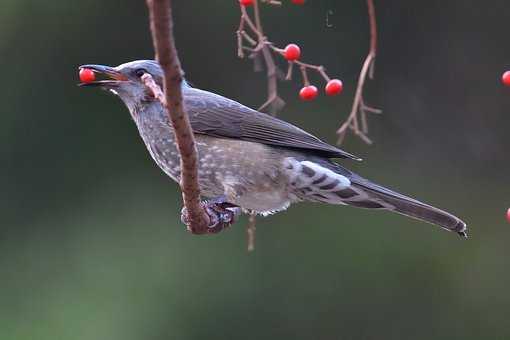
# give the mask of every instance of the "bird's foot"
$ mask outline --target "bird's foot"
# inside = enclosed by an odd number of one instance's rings
[[[235,223],[237,217],[241,212],[240,208],[230,203],[224,202],[219,202],[215,200],[211,201],[205,201],[201,203],[210,220],[210,223],[206,232],[212,234],[217,233]],[[188,231],[195,233],[190,227],[189,218],[186,207],[184,207],[181,212],[181,220],[187,227]]]

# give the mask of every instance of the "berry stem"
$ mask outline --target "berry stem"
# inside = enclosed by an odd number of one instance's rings
[[[262,37],[264,35],[260,17],[260,14],[258,5],[258,0],[254,0],[254,4],[253,5],[254,9],[255,25],[257,30]]]
[[[302,65],[301,64],[300,69],[302,75],[303,83],[304,86],[309,86],[310,84],[308,77],[307,71],[307,67]]]
[[[318,72],[322,78],[324,78],[326,82],[330,80],[330,78],[325,71],[325,70],[324,66],[320,65],[316,65],[308,63],[303,62],[299,60],[293,60],[294,63],[302,67],[308,68]],[[285,50],[277,47],[275,46],[271,43],[267,42],[267,43],[272,50],[281,55],[284,56]],[[288,79],[285,80],[290,80],[290,78]],[[291,62],[290,60],[289,63]]]
[[[282,2],[278,0],[261,0],[262,3],[265,3],[269,5],[280,6],[282,5]]]
[[[293,71],[294,65],[294,63],[293,62],[289,62],[288,65],[288,69],[286,75],[285,80],[291,80],[292,78]]]
[[[241,30],[241,34],[243,38],[249,42],[252,46],[256,46],[257,45],[257,41],[252,38],[251,37],[247,32],[243,30],[242,32]]]

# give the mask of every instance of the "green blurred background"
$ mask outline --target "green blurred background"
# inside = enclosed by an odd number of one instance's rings
[[[55,339],[453,339],[510,339],[509,225],[503,216],[510,205],[508,148],[510,90],[501,85],[499,77],[510,65],[508,34],[509,0],[477,1],[376,1],[380,32],[380,48],[374,81],[367,83],[366,102],[384,109],[384,115],[369,117],[374,145],[369,147],[350,135],[343,148],[366,159],[363,163],[342,162],[368,178],[446,209],[464,218],[470,226],[470,239],[466,241],[432,226],[396,215],[337,206],[297,205],[282,214],[259,220],[255,253],[246,253],[245,220],[217,236],[199,237],[188,234],[179,221],[181,203],[178,188],[151,161],[121,101],[105,92],[77,87],[77,66],[84,63],[116,64],[153,56],[144,1],[69,1],[1,0],[0,21],[1,116],[0,330],[0,340]],[[342,96],[303,103],[298,100],[299,80],[281,84],[282,95],[288,104],[280,115],[333,143],[336,129],[349,111],[357,76],[368,46],[368,26],[365,1],[308,1],[303,8],[284,0],[282,8],[261,7],[268,36],[281,47],[290,41],[302,45],[304,60],[326,65],[331,75],[343,78],[346,88]],[[265,100],[265,75],[253,72],[252,62],[236,58],[235,32],[240,17],[236,0],[218,1],[174,1],[177,45],[187,77],[198,87],[214,91],[256,107]],[[326,28],[326,12],[332,9],[331,28]]]

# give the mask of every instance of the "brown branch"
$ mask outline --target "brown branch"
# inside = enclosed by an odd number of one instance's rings
[[[372,0],[367,0],[368,11],[370,27],[370,42],[369,51],[363,64],[359,77],[351,111],[347,119],[342,124],[337,131],[338,139],[338,144],[342,143],[349,129],[356,135],[368,144],[372,143],[371,139],[366,135],[368,134],[367,113],[382,113],[382,111],[365,105],[363,97],[363,92],[365,81],[368,75],[371,80],[373,77],[374,68],[377,49],[377,30],[375,8]]]
[[[171,5],[171,0],[146,0],[149,11],[151,31],[156,57],[164,72],[164,97],[154,91],[155,96],[159,98],[167,110],[173,127],[177,145],[181,160],[181,186],[183,201],[188,213],[189,223],[188,227],[191,232],[198,234],[206,234],[210,220],[200,202],[200,194],[198,182],[197,155],[194,137],[188,117],[183,106],[181,86],[183,79],[183,74],[175,45],[173,34],[173,25]],[[148,85],[151,80],[146,77],[145,81]]]

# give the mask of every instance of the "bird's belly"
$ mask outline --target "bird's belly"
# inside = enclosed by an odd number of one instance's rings
[[[268,214],[285,209],[290,205],[291,199],[288,186],[288,179],[282,171],[282,158],[280,153],[265,145],[239,140],[210,138],[203,136],[198,136],[197,141],[199,156],[199,179],[203,194],[208,195],[212,188],[214,193],[224,195],[229,202],[237,205],[244,209],[263,214]]]
[[[217,159],[213,164],[208,160],[204,160],[200,157],[199,176],[199,181],[202,194],[209,197],[225,196],[225,199],[229,202],[237,205],[246,210],[257,212],[265,215],[285,209],[289,206],[290,202],[287,180],[283,175],[278,167],[273,164],[268,164],[264,160],[255,158],[244,158],[240,155],[231,158]]]
[[[263,215],[267,215],[287,209],[291,203],[291,200],[286,190],[257,191],[253,190],[235,199],[234,198],[234,203],[246,210],[252,211]]]
[[[244,141],[214,138],[196,134],[196,142],[198,154],[198,179],[202,196],[209,198],[225,197],[228,202],[235,204],[248,211],[253,211],[265,215],[286,209],[294,199],[289,192],[287,176],[281,171],[282,161],[281,155],[266,145]],[[146,145],[151,155],[160,168],[175,181],[180,182],[180,159],[174,140],[169,138],[161,140],[147,140]]]

